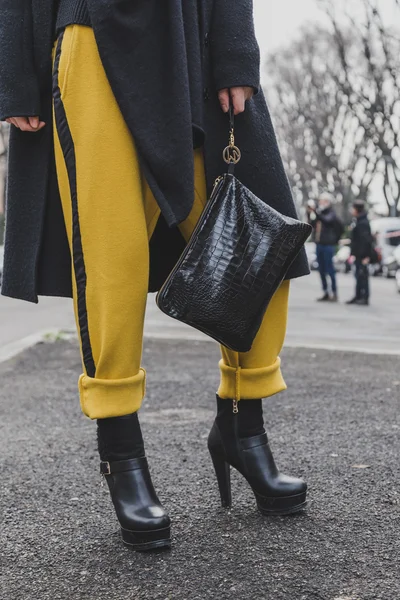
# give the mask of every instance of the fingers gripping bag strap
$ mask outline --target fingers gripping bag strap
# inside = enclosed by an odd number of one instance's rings
[[[228,173],[234,176],[235,169],[235,165],[240,161],[241,157],[241,153],[239,149],[235,144],[234,117],[234,108],[231,100],[229,110],[229,119],[230,135],[229,142],[228,146],[224,149],[223,154],[224,161],[228,164]]]

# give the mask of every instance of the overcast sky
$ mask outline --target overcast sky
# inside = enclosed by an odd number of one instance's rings
[[[279,0],[273,3],[269,0],[254,0],[255,19],[257,36],[259,41],[263,59],[270,50],[289,41],[296,33],[304,22],[311,21],[321,18],[320,13],[316,7],[315,0]]]
[[[267,54],[281,46],[290,42],[296,35],[305,22],[323,22],[326,18],[317,6],[317,0],[277,0],[276,4],[269,0],[253,0],[254,6],[256,29],[257,36],[260,46],[262,62],[264,62]],[[332,0],[339,16],[348,10],[354,15],[362,15],[360,8],[361,4],[360,0]],[[393,0],[378,0],[383,17],[387,24],[393,25],[398,20],[398,14],[395,10]],[[372,187],[372,194],[376,194],[376,197],[382,196],[382,206],[386,205],[379,185],[375,193]],[[262,73],[265,77],[265,72],[263,68]]]
[[[296,34],[305,22],[321,21],[325,20],[322,12],[317,6],[317,0],[278,0],[274,3],[270,0],[253,0],[257,35],[263,60],[268,52],[290,41]],[[398,17],[393,0],[379,0],[380,9],[387,23],[393,24]],[[359,14],[362,3],[358,0],[333,0],[337,12],[348,10],[354,14]]]

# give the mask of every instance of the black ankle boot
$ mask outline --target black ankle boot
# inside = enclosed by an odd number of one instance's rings
[[[255,496],[258,508],[261,513],[267,515],[291,514],[301,510],[305,507],[307,486],[304,480],[280,474],[276,466],[263,425],[261,400],[244,400],[236,404],[231,400],[222,400],[217,395],[218,413],[208,439],[208,446],[214,466],[220,491],[222,506],[229,508],[231,504],[230,466],[234,467],[245,477],[252,489]],[[244,415],[241,419],[242,406]]]
[[[170,526],[170,519],[161,504],[153,487],[145,453],[141,431],[137,413],[131,415],[98,420],[98,444],[101,461],[100,470],[107,482],[115,509],[121,528],[123,542],[137,551],[145,551],[171,546]]]

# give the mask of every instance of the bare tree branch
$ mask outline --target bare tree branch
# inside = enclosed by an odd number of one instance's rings
[[[328,27],[313,26],[303,30],[301,36],[287,48],[270,57],[267,62],[269,78],[276,86],[271,93],[273,109],[275,99],[277,131],[282,143],[283,153],[297,201],[302,204],[311,196],[316,196],[323,190],[329,190],[342,202],[344,215],[351,200],[356,197],[367,197],[372,187],[380,184],[390,214],[395,215],[400,213],[400,30],[385,24],[380,8],[380,0],[356,0],[361,11],[356,18],[349,11],[338,13],[337,5],[327,0],[316,0],[328,18]],[[400,15],[400,0],[384,0],[392,3]]]

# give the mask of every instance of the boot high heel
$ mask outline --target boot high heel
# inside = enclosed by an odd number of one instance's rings
[[[283,515],[295,513],[305,508],[306,502],[307,484],[301,479],[288,476],[280,473],[275,463],[269,444],[266,432],[248,437],[240,437],[238,422],[240,412],[234,402],[234,414],[226,415],[222,426],[220,418],[215,420],[208,439],[208,446],[216,474],[220,493],[222,506],[229,508],[232,502],[230,479],[230,467],[234,468],[243,475],[249,484],[255,496],[258,509],[263,515]]]

